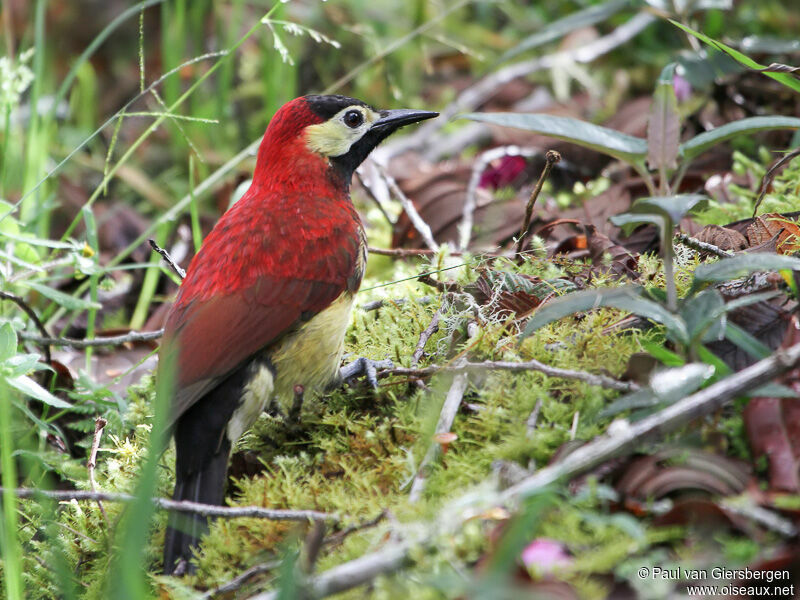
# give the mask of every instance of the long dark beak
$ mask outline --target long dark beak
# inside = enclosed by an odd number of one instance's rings
[[[436,117],[440,114],[436,112],[407,109],[394,109],[392,110],[384,110],[380,111],[380,119],[373,123],[371,130],[385,130],[394,131],[403,126]]]

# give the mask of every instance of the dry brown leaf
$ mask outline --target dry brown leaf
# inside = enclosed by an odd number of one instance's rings
[[[736,251],[742,250],[748,247],[748,241],[746,237],[738,231],[715,225],[707,225],[694,237],[699,241],[713,245],[723,250]]]

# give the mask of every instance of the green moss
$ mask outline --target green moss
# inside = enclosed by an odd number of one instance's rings
[[[381,546],[389,533],[434,517],[445,504],[476,484],[491,481],[494,461],[511,461],[528,470],[546,464],[570,437],[588,441],[603,432],[608,423],[598,413],[619,394],[574,380],[551,378],[537,372],[472,372],[464,401],[471,407],[458,412],[451,430],[458,436],[441,458],[429,467],[421,500],[413,505],[409,500],[410,485],[429,446],[452,375],[445,373],[432,377],[424,390],[402,376],[383,379],[377,392],[359,384],[306,400],[300,423],[289,426],[282,415],[264,414],[236,447],[258,473],[237,478],[228,495],[230,504],[325,511],[343,516],[329,534],[368,520],[388,509],[393,519],[353,533],[323,550],[316,569],[324,570]],[[379,310],[357,310],[345,340],[351,356],[387,357],[407,367],[420,335],[438,309],[442,314],[440,330],[429,339],[420,365],[443,364],[466,354],[473,360],[539,361],[558,367],[621,376],[631,355],[642,350],[641,341],[664,342],[661,328],[605,334],[625,313],[608,307],[552,323],[516,345],[523,323],[498,315],[460,295],[425,303],[418,298],[431,295],[431,289],[412,280],[379,288],[377,276],[359,296],[357,305],[379,298],[404,298],[403,302],[387,301]],[[563,541],[576,560],[565,575],[583,597],[595,597],[608,587],[599,576],[665,542],[643,521],[611,513],[593,487],[585,495],[569,496],[542,516],[528,532],[530,540],[543,536]],[[198,572],[180,582],[153,575],[152,584],[164,598],[191,597],[191,590],[215,587],[255,564],[297,553],[309,529],[309,524],[251,519],[215,520],[197,555]],[[469,590],[462,577],[494,547],[500,514],[468,521],[452,535],[436,540],[433,552],[420,551],[411,578],[401,574],[380,579],[375,585],[374,598],[449,598]],[[97,470],[98,485],[104,490],[130,491],[146,451],[153,397],[151,378],[130,390],[126,415],[108,426]],[[58,508],[56,529],[67,565],[88,588],[87,597],[101,597],[113,536],[95,503],[69,503]],[[422,271],[466,264],[438,275],[464,283],[476,280],[478,259],[441,256],[429,261],[402,261],[383,266],[396,281]],[[533,256],[520,265],[497,259],[493,269],[550,278],[577,273],[585,267],[562,259],[548,260]],[[31,515],[26,531],[28,543],[39,552],[54,552],[40,532],[49,517],[37,515],[34,502],[27,502],[25,512]],[[150,572],[158,572],[166,515],[159,512],[147,552]],[[647,255],[638,262],[645,282],[664,287],[660,260]],[[60,459],[58,470],[83,487],[89,487],[83,462]],[[55,579],[35,567],[32,554],[26,558],[32,580],[42,581],[40,598],[54,597]],[[159,495],[171,493],[174,452],[166,450],[159,473]],[[698,259],[688,254],[678,265],[679,290],[684,294]],[[741,421],[731,417],[723,429],[732,438],[741,438]],[[277,573],[268,573],[253,579],[259,590],[276,582]],[[528,431],[527,420],[538,401],[542,403],[535,429]],[[467,338],[467,322],[480,321],[477,336]],[[106,504],[112,524],[124,508]],[[608,277],[600,276],[596,285],[619,285]],[[342,597],[361,598],[363,592],[353,592]],[[743,453],[741,441],[730,444]]]

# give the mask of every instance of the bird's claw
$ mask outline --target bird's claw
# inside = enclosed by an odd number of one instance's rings
[[[377,370],[392,368],[394,365],[392,361],[388,359],[378,361],[370,359],[364,357],[360,357],[341,368],[340,373],[340,379],[342,383],[348,383],[360,376],[365,376],[367,381],[373,389],[378,389],[377,374]]]

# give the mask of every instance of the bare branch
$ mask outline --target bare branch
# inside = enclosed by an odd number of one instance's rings
[[[679,401],[660,411],[633,424],[623,421],[617,422],[618,426],[612,425],[607,433],[567,455],[563,460],[544,468],[503,493],[501,500],[508,501],[526,496],[548,485],[584,472],[613,457],[635,448],[644,443],[649,443],[695,419],[716,411],[728,401],[766,382],[796,366],[800,360],[800,343],[786,349],[779,349],[772,355],[706,388]]]
[[[528,438],[532,437],[535,431],[541,409],[543,403],[541,399],[538,399],[536,402],[534,407],[526,422],[526,435]]]
[[[542,153],[539,149],[525,148],[514,145],[509,145],[490,149],[482,153],[473,164],[470,179],[467,187],[465,200],[462,213],[462,219],[459,225],[459,249],[464,252],[469,244],[472,232],[474,212],[477,202],[477,191],[481,177],[490,163],[501,158],[521,156],[527,158],[532,158]]]
[[[81,349],[89,347],[122,345],[126,343],[150,341],[162,337],[164,330],[159,328],[159,330],[150,332],[138,332],[134,331],[116,336],[99,337],[90,339],[40,337],[23,332],[19,332],[18,335],[22,339],[42,344],[47,344],[55,346],[67,346]]]
[[[733,252],[720,248],[712,244],[698,240],[685,234],[679,233],[675,235],[675,239],[682,244],[694,250],[708,252],[722,258],[730,258],[734,256]]]
[[[239,518],[243,517],[258,518],[280,521],[306,521],[323,520],[340,521],[340,516],[312,510],[290,510],[272,509],[256,506],[237,506],[231,507],[206,504],[188,501],[177,501],[165,498],[156,497],[151,499],[154,505],[161,509],[175,512],[192,513],[207,517],[230,518]],[[58,501],[79,500],[116,502],[132,502],[138,499],[132,495],[119,493],[97,492],[82,490],[42,490],[30,488],[19,488],[12,490],[16,497],[26,499],[33,499],[44,497]],[[0,488],[0,493],[4,492],[4,488]]]
[[[552,150],[548,150],[545,155],[546,161],[539,178],[531,193],[526,206],[524,218],[522,226],[518,235],[516,251],[515,254],[519,258],[521,254],[525,241],[528,235],[533,208],[545,182],[553,166],[561,160],[561,155],[556,151]]]
[[[408,555],[413,545],[407,543],[389,546],[377,552],[369,554],[330,569],[308,580],[307,588],[311,597],[319,598],[328,596],[357,587],[369,582],[379,575],[396,571],[412,562]],[[258,594],[249,598],[249,600],[278,600],[279,592],[273,591]]]
[[[378,171],[386,181],[389,188],[392,192],[400,201],[404,210],[415,228],[420,234],[423,240],[430,250],[436,253],[439,249],[439,245],[435,242],[431,228],[422,218],[419,214],[411,201],[400,188],[393,177],[382,167],[376,163]]]
[[[178,276],[183,280],[186,276],[186,271],[175,262],[167,251],[159,246],[154,239],[149,239],[148,241],[152,249],[162,256],[162,257]]]
[[[468,385],[468,373],[462,372],[456,374],[443,404],[434,434],[446,433],[450,431]],[[419,466],[418,470],[413,480],[409,497],[409,502],[416,503],[420,498],[423,491],[429,465],[438,459],[442,452],[441,445],[434,439],[431,443]]]
[[[28,315],[42,335],[42,338],[31,340],[22,332],[18,332],[18,338],[25,339],[37,343],[43,347],[44,355],[47,364],[51,364],[52,360],[49,346],[53,344],[48,341],[49,335],[45,327],[34,310],[19,296],[6,292],[0,291],[0,299],[5,299],[13,302]]]
[[[461,364],[445,365],[433,365],[423,368],[411,368],[397,367],[381,371],[378,375],[379,379],[394,375],[403,375],[411,377],[425,377],[443,371],[457,372],[464,371],[489,370],[503,370],[515,372],[524,371],[537,371],[549,376],[582,381],[591,385],[627,392],[639,390],[639,386],[633,382],[624,382],[602,375],[598,375],[585,372],[559,368],[550,366],[535,360],[524,362],[489,361],[479,363],[467,362]]]
[[[95,421],[95,429],[89,457],[87,464],[90,486],[92,492],[96,491],[95,475],[96,459],[103,430],[107,423],[105,418],[98,416]],[[107,525],[109,524],[107,514],[102,503],[102,500],[98,499],[97,503]]]
[[[439,330],[439,323],[441,316],[441,310],[437,310],[433,316],[431,321],[429,324],[421,333],[410,363],[412,367],[416,367],[420,361],[426,345],[431,336]]]
[[[251,579],[256,576],[274,570],[282,564],[280,560],[270,562],[258,564],[248,569],[229,581],[211,590],[200,596],[200,600],[210,600],[219,596],[239,589],[247,583]]]

